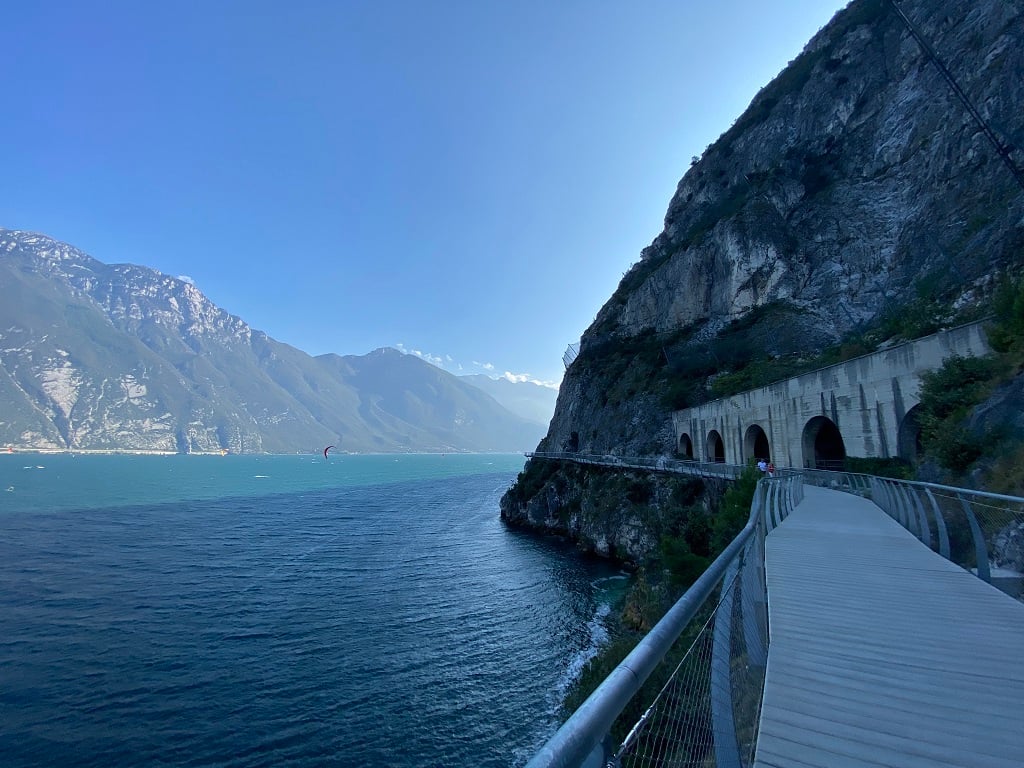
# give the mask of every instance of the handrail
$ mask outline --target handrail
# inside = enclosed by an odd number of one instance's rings
[[[725,575],[727,567],[753,533],[757,524],[757,513],[753,509],[748,523],[731,543],[617,667],[607,677],[527,764],[526,768],[573,768],[580,765],[601,742],[622,710],[643,684]]]
[[[610,454],[594,454],[567,452],[525,452],[525,457],[570,461],[583,464],[602,466],[619,469],[639,469],[643,470],[716,477],[726,477],[734,479],[740,476],[747,466],[720,462],[703,462],[662,457],[635,457]],[[799,470],[781,469],[776,471],[775,476],[779,477],[799,474]]]

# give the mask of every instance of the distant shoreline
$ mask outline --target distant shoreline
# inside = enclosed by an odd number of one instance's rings
[[[193,451],[186,453],[182,452],[140,449],[73,449],[51,448],[23,448],[6,446],[0,449],[0,455],[57,455],[61,454],[80,455],[139,455],[172,456],[309,456],[321,455],[320,451],[286,453],[250,452],[243,453],[228,451]],[[439,450],[437,451],[417,451],[368,453],[344,451],[331,452],[331,456],[366,456],[383,455],[394,456],[417,455],[523,455],[525,451],[487,451]]]
[[[174,451],[166,451],[139,449],[69,449],[47,448],[22,448],[14,447],[10,449],[6,447],[0,450],[0,455],[37,454],[53,455],[58,454],[90,454],[103,455],[118,454],[141,455],[163,455],[168,456],[179,455],[222,455],[218,452],[193,452],[189,454],[184,454]]]

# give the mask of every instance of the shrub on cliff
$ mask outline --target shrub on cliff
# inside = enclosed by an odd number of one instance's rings
[[[970,410],[984,400],[1005,370],[1003,361],[994,357],[965,357],[955,356],[946,360],[940,368],[921,375],[921,441],[925,454],[932,457],[945,469],[962,472],[983,454],[986,441],[980,436],[970,433],[963,424]]]
[[[993,350],[1004,356],[1013,367],[1019,370],[1024,363],[1024,278],[1003,280],[996,291],[993,300],[993,323],[988,329],[988,337]]]
[[[519,504],[524,504],[534,497],[561,468],[562,462],[549,460],[531,460],[526,463],[524,468],[519,474],[515,482],[505,493],[509,500]]]
[[[720,507],[712,518],[712,550],[715,556],[726,548],[745,525],[749,519],[756,486],[763,474],[752,464],[745,468],[741,475],[728,489],[725,493]]]

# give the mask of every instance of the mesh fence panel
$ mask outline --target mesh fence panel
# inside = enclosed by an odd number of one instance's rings
[[[683,635],[668,655],[679,657],[668,680],[617,751],[609,765],[618,768],[640,768],[700,766],[739,768],[752,765],[767,653],[767,631],[760,537],[754,537],[730,568],[717,598],[696,630]]]

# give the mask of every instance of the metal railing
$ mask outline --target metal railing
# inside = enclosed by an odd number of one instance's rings
[[[736,479],[747,469],[746,465],[727,464],[722,462],[705,462],[675,459],[666,457],[634,457],[609,454],[593,454],[569,452],[526,452],[525,457],[568,461],[583,464],[620,469],[630,469],[732,479]],[[777,477],[799,474],[798,470],[780,470],[776,472]]]
[[[930,483],[840,472],[804,470],[806,483],[854,493],[869,498],[934,551],[1016,598],[1024,598],[1024,498]]]
[[[655,626],[531,759],[526,768],[547,768],[581,766],[713,765],[739,767],[751,764],[768,647],[766,591],[764,575],[764,536],[784,519],[802,498],[801,473],[791,472],[779,477],[759,479],[747,523],[737,536]],[[657,459],[583,456],[576,454],[528,454],[534,458],[549,458],[608,466],[676,472],[737,476],[744,468]],[[617,747],[608,736],[619,715],[669,653],[678,663],[660,692]],[[686,631],[686,648],[675,647]]]
[[[1021,600],[1024,566],[1024,498],[927,483],[843,472],[807,469],[781,471],[758,482],[747,523],[735,539],[527,764],[526,768],[578,767],[635,768],[664,765],[739,768],[752,766],[768,645],[767,598],[764,574],[764,537],[785,519],[802,499],[804,482],[870,498],[930,548]],[[653,458],[567,453],[530,453],[530,458],[553,459],[616,468],[735,478],[745,470],[742,466]],[[656,668],[668,658],[675,666],[651,703],[616,747],[610,736],[613,725]]]

